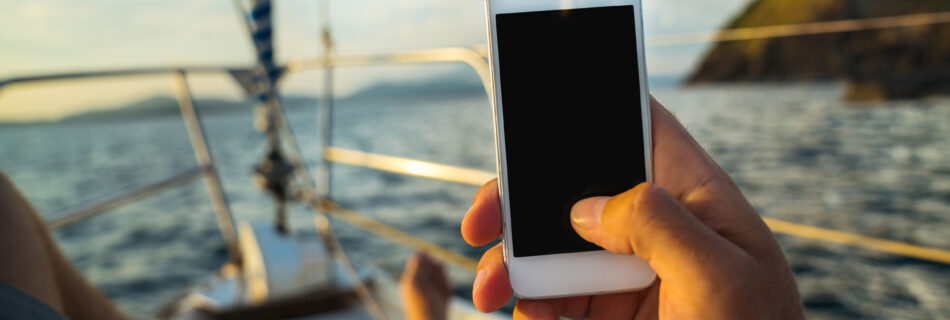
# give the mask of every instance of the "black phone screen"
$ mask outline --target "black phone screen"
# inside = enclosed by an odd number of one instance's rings
[[[646,180],[634,6],[612,6],[592,8],[497,14],[496,22],[503,134],[506,146],[507,186],[510,208],[513,255],[519,257],[602,250],[575,234],[570,221],[570,208],[579,200],[587,197],[616,195]]]

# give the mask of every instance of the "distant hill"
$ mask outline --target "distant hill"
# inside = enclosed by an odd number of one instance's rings
[[[844,80],[848,82],[847,98],[855,100],[910,98],[950,93],[950,22],[905,28],[896,28],[816,35],[724,42],[712,48],[689,78],[688,83],[770,81]],[[931,12],[950,11],[950,0],[758,0],[753,2],[725,28],[738,28],[889,16]]]
[[[347,101],[401,99],[430,99],[442,97],[453,97],[462,94],[483,94],[484,90],[478,80],[471,80],[466,77],[448,76],[426,81],[397,83],[393,82],[387,82],[379,83],[340,100]],[[83,113],[63,118],[60,122],[74,123],[79,122],[103,122],[136,120],[170,116],[179,117],[180,113],[177,102],[174,98],[166,96],[155,96],[125,105],[112,107]],[[195,104],[203,115],[237,112],[251,112],[252,106],[251,102],[220,99],[196,99]],[[318,98],[310,96],[291,95],[281,98],[285,109],[308,108],[316,108]]]
[[[381,82],[360,91],[344,99],[345,100],[384,99],[405,98],[435,98],[445,96],[456,96],[460,94],[477,93],[485,94],[485,91],[479,79],[466,74],[458,74],[447,75],[423,81],[405,82]]]
[[[82,113],[64,118],[59,122],[100,122],[117,121],[135,119],[143,119],[168,116],[180,116],[179,108],[176,100],[167,96],[156,96],[125,105]],[[218,99],[199,99],[194,102],[200,108],[198,112],[207,113],[217,113],[241,110],[249,110],[249,104],[235,101]]]

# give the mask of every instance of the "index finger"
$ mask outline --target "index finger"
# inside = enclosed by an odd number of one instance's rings
[[[475,196],[472,206],[466,214],[462,222],[461,229],[462,236],[470,245],[477,246],[488,244],[501,236],[502,228],[502,224],[501,207],[497,179],[492,179],[483,185]]]
[[[651,107],[652,125],[654,182],[670,192],[675,198],[682,199],[688,193],[712,180],[720,179],[731,187],[735,187],[735,183],[728,176],[712,159],[676,118],[675,116],[651,96]]]
[[[721,167],[715,162],[672,114],[654,99],[651,99],[654,177],[655,183],[665,189],[685,206],[687,210],[717,233],[749,251],[764,246],[771,250],[774,239],[765,224],[749,203],[745,199],[737,185]]]

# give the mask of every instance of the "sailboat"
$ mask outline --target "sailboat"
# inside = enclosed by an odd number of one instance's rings
[[[381,54],[339,55],[333,52],[333,34],[325,16],[321,36],[323,55],[312,59],[296,59],[280,66],[275,62],[272,37],[271,0],[254,0],[247,9],[242,1],[235,2],[241,20],[254,45],[257,61],[254,66],[238,68],[204,67],[126,69],[30,76],[0,80],[0,89],[13,84],[73,79],[107,78],[137,75],[171,75],[175,85],[177,102],[197,160],[197,166],[149,185],[122,193],[58,216],[47,222],[54,230],[106,212],[112,209],[200,179],[206,184],[221,234],[227,244],[229,258],[209,280],[166,302],[155,317],[161,319],[238,319],[401,318],[402,313],[396,280],[370,265],[357,265],[351,262],[330,227],[332,222],[341,221],[364,229],[391,241],[428,254],[450,265],[473,272],[477,267],[474,260],[342,207],[329,196],[332,185],[330,172],[333,164],[346,164],[399,174],[477,185],[493,178],[491,173],[428,162],[346,149],[332,145],[334,67],[402,64],[455,63],[470,67],[478,76],[486,92],[490,92],[490,76],[484,47],[433,48]],[[237,223],[231,213],[189,84],[189,76],[223,72],[229,74],[244,90],[249,100],[255,102],[256,127],[267,136],[268,148],[255,170],[257,184],[272,196],[276,208],[273,221]],[[299,145],[284,113],[276,83],[286,75],[304,70],[322,70],[325,78],[317,116],[320,133],[320,165],[314,173],[304,164]],[[857,246],[946,264],[950,256],[945,252],[771,219],[767,219],[775,232]],[[302,203],[312,209],[314,236],[290,232],[285,212],[292,202]],[[502,313],[484,314],[473,308],[471,302],[459,297],[452,297],[449,318],[508,318]],[[786,29],[773,30],[771,34],[742,29],[716,33],[722,41],[796,35]],[[648,40],[652,44],[675,44],[705,42],[714,34],[689,34]],[[798,34],[825,33],[810,24]],[[844,32],[836,25],[828,32]],[[851,30],[867,27],[858,22]]]
[[[209,280],[165,303],[154,318],[163,319],[318,319],[326,318],[375,319],[402,318],[404,311],[400,301],[398,283],[387,274],[371,266],[360,266],[352,264],[330,227],[331,215],[468,270],[475,270],[475,261],[339,206],[330,200],[330,169],[333,158],[340,162],[368,161],[378,165],[396,167],[405,166],[407,160],[361,153],[332,147],[330,134],[333,105],[333,66],[396,63],[425,63],[460,62],[473,66],[487,86],[488,68],[483,52],[466,48],[438,48],[382,55],[356,56],[334,56],[331,29],[325,18],[322,32],[323,56],[313,60],[295,60],[286,65],[277,65],[274,60],[272,7],[271,0],[254,0],[247,9],[242,1],[234,1],[236,8],[256,51],[257,63],[251,67],[232,69],[211,67],[126,69],[20,77],[0,81],[0,89],[8,85],[60,80],[103,78],[142,75],[171,75],[175,85],[177,102],[193,148],[198,166],[144,187],[124,192],[61,215],[47,222],[51,229],[57,229],[106,212],[113,208],[145,198],[201,178],[206,184],[221,234],[227,244],[229,258]],[[268,150],[256,167],[254,181],[274,199],[275,213],[273,221],[235,223],[188,81],[189,76],[204,73],[227,73],[244,89],[248,99],[257,103],[255,127],[267,136]],[[292,72],[315,68],[324,69],[326,86],[318,108],[324,153],[320,168],[314,177],[303,163],[300,149],[282,109],[277,83],[282,76]],[[304,203],[313,209],[313,234],[294,233],[287,223],[286,208],[292,202]],[[474,308],[470,302],[456,296],[450,300],[449,319],[493,319],[506,317],[502,313],[484,314]],[[416,161],[414,167],[439,169],[438,165]],[[489,180],[483,173],[465,177],[463,172],[462,178]],[[446,178],[451,179],[459,173],[449,170]]]

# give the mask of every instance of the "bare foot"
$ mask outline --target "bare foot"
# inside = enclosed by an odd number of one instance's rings
[[[443,265],[422,253],[416,253],[407,260],[400,282],[400,289],[406,317],[410,320],[443,320],[447,318],[448,308],[448,303],[452,293],[448,280],[446,271]]]

